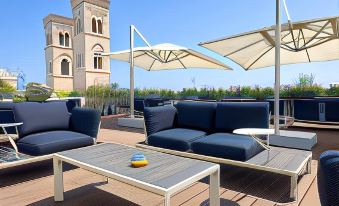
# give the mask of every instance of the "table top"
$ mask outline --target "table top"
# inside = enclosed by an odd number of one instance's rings
[[[274,129],[270,129],[256,128],[240,128],[242,129],[237,129],[233,131],[234,134],[247,135],[273,135],[275,133]]]
[[[0,127],[10,127],[19,126],[23,124],[24,123],[21,122],[17,123],[2,123],[1,122]]]
[[[128,179],[132,179],[163,188],[168,189],[200,173],[211,170],[215,171],[219,166],[218,164],[171,155],[147,150],[143,150],[132,147],[119,144],[107,143],[103,143],[97,145],[76,149],[58,153],[56,154],[64,161],[63,157],[69,160],[73,161],[80,162],[80,164],[89,165],[98,169],[98,171],[103,170],[122,176]],[[133,154],[142,152],[144,154],[149,163],[147,166],[139,168],[133,168],[130,163],[130,159]]]

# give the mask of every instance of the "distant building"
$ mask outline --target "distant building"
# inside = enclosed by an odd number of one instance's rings
[[[56,90],[84,90],[90,86],[96,84],[109,84],[110,80],[110,61],[109,57],[102,57],[96,53],[105,52],[110,52],[109,14],[109,10],[110,0],[71,0],[73,18],[65,17],[53,14],[50,14],[43,19],[46,39],[45,55],[46,65],[46,84]]]
[[[18,74],[17,72],[13,72],[3,68],[0,68],[0,80],[2,80],[9,83],[12,86],[17,89],[18,78]]]
[[[339,82],[332,82],[334,83],[330,83],[330,88],[339,87]]]

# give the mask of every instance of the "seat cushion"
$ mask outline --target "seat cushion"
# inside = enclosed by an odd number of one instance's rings
[[[45,132],[33,134],[24,137],[18,140],[17,144],[19,152],[35,156],[44,155],[76,148],[92,145],[94,143],[91,137],[84,134],[79,133],[70,131],[51,131],[49,132]]]
[[[216,104],[217,103],[207,102],[179,102],[176,106],[178,112],[177,113],[177,126],[181,128],[186,128],[199,130],[207,132],[212,132],[214,127],[215,112]]]
[[[193,141],[205,136],[206,134],[205,132],[201,131],[194,130],[181,128],[176,128],[174,129],[170,129],[161,131],[153,134],[148,137],[148,144],[152,146],[164,148],[181,151],[186,151],[190,150],[190,146]]]
[[[191,144],[191,148],[194,153],[210,156],[218,157],[228,159],[234,160],[245,161],[249,159],[263,150],[262,146],[255,141],[255,140],[248,136],[230,134],[226,133],[215,133],[196,140]]]
[[[29,134],[51,130],[68,130],[70,123],[70,114],[67,109],[66,102],[50,102],[46,103],[28,102],[21,103],[16,103],[13,110],[16,122],[23,122],[23,125],[18,127],[19,133],[20,138]]]
[[[145,107],[144,110],[144,119],[146,128],[147,136],[152,135],[152,134],[163,130],[172,129],[174,126],[175,119],[177,111],[175,107],[168,105],[169,106],[149,107]]]
[[[217,104],[216,113],[215,128],[217,132],[221,132],[232,133],[234,129],[245,128],[269,128],[269,104],[266,102],[221,102]]]

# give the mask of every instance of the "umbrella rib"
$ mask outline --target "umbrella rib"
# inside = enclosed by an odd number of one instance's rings
[[[252,66],[260,59],[267,53],[274,48],[276,47],[272,47],[270,48],[262,54],[248,67],[247,68],[246,70],[249,70],[251,66]]]
[[[323,25],[325,26],[322,26],[320,30],[308,41],[305,43],[304,47],[306,47],[306,45],[316,38],[321,32],[322,34],[322,32],[330,22],[331,21],[326,21],[328,22]]]
[[[311,62],[309,54],[307,49],[305,49],[309,62]],[[304,46],[306,42],[303,31],[301,29],[301,33],[303,37],[304,42]]]
[[[148,56],[154,59],[156,59],[161,62],[163,62],[163,60],[156,54],[151,51],[150,51],[152,55],[150,55],[147,51],[146,53]]]
[[[308,27],[310,26],[307,26],[304,28],[312,31],[317,32],[320,31],[315,29]],[[323,31],[321,32],[330,36],[334,35],[330,33],[325,31]],[[315,25],[311,25],[315,27],[321,28],[322,27]]]
[[[229,53],[223,56],[226,57],[233,54],[238,52],[242,50],[252,46],[265,40],[262,40],[264,39],[260,40],[249,45],[247,45],[241,48],[231,52],[232,53]]]
[[[173,58],[175,59],[172,59],[168,61],[165,61],[169,63],[170,62],[176,61],[177,59],[178,58]],[[181,59],[186,57],[190,55],[191,54],[187,54],[185,55],[179,58]]]
[[[148,53],[145,52],[139,55],[134,57],[134,59],[135,59],[144,55]]]
[[[156,60],[157,59],[154,59],[148,71],[151,71],[152,68]]]
[[[165,61],[168,62],[168,60],[170,56],[172,53],[172,51],[170,51]]]
[[[176,58],[185,69],[188,69],[186,67],[178,57],[173,51],[173,55],[174,54]]]

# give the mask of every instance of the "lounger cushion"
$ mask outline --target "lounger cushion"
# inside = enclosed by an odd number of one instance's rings
[[[215,113],[216,103],[206,102],[179,102],[176,106],[178,113],[177,126],[183,128],[195,129],[207,132],[209,132],[213,131],[214,125]]]
[[[240,103],[228,102],[221,102],[217,104],[216,115],[215,128],[217,132],[225,132],[232,133],[234,129],[245,128],[269,128],[269,104],[266,102],[244,102]]]
[[[209,135],[194,141],[191,145],[191,148],[194,153],[228,159],[234,160],[245,161],[249,159],[264,149],[256,141],[248,136],[230,134],[226,133],[214,133],[216,134]]]
[[[19,126],[19,136],[22,137],[34,133],[47,131],[52,130],[68,130],[70,122],[70,114],[67,109],[66,102],[51,102],[47,103],[27,102],[21,103],[16,103],[14,107],[14,114],[16,122],[23,122],[23,126]]]
[[[153,134],[148,137],[148,144],[152,146],[170,149],[181,151],[186,151],[190,150],[190,146],[193,141],[205,136],[206,134],[205,132],[201,131],[194,130],[181,128],[176,128],[174,129],[164,130]]]
[[[174,127],[174,124],[177,111],[175,107],[171,106],[162,106],[158,107],[145,107],[144,110],[144,118],[146,129],[147,134],[148,136],[160,131],[170,129]]]
[[[33,134],[24,137],[18,140],[17,144],[19,152],[35,156],[44,155],[76,148],[87,146],[93,144],[93,138],[84,134],[79,133],[70,131],[52,131],[48,132],[45,132]]]

